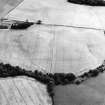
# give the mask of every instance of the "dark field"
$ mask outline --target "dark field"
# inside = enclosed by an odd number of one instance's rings
[[[96,78],[93,78],[84,82],[83,84],[77,86],[75,85],[58,86],[57,85],[54,89],[55,98],[54,96],[54,102],[55,104],[53,105],[104,105],[105,103],[105,81],[104,83],[105,77],[105,73],[100,75]]]

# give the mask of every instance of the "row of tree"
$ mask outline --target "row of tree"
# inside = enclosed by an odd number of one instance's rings
[[[26,29],[35,23],[31,22],[26,22],[28,21],[20,23],[16,22],[18,23],[14,23],[11,25],[11,29]]]
[[[6,64],[0,63],[0,77],[6,78],[7,77],[25,76],[27,76],[33,78],[46,85],[47,85],[47,90],[50,96],[52,97],[54,96],[53,87],[57,85],[62,85],[73,84],[77,84],[77,85],[82,83],[84,81],[89,78],[95,77],[99,75],[99,73],[103,73],[105,70],[105,66],[104,64],[93,70],[89,70],[89,71],[84,73],[81,75],[76,77],[73,73],[57,73],[51,74],[53,73],[48,73],[44,74],[43,72],[36,70],[33,72],[34,71],[29,71],[21,68],[18,66],[11,66],[10,64]]]
[[[67,0],[68,2],[78,4],[84,5],[95,6],[105,6],[105,1],[103,0]]]
[[[57,73],[51,74],[53,73],[48,73],[44,74],[43,72],[36,70],[33,72],[34,71],[29,71],[21,68],[18,66],[11,66],[10,64],[6,64],[0,63],[0,77],[4,78],[9,77],[23,76],[27,76],[33,78],[34,78],[40,82],[46,85],[47,85],[47,89],[50,96],[53,97],[54,93],[53,92],[53,88],[55,85],[59,85],[62,84],[62,85],[70,83],[75,79],[76,79],[75,75],[71,73],[66,74],[64,73]]]
[[[86,80],[90,78],[97,77],[99,74],[104,72],[105,70],[105,65],[103,63],[102,65],[93,70],[89,70],[89,71],[82,74],[83,75],[78,76],[74,82],[74,84],[80,85],[78,84],[80,84]]]

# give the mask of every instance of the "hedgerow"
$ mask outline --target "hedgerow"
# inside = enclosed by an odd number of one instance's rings
[[[94,70],[90,70],[87,72],[86,72],[79,76],[76,76],[72,73],[53,73],[55,74],[50,73],[46,73],[46,74],[38,70],[31,71],[30,69],[30,71],[22,68],[18,66],[13,66],[9,64],[6,64],[0,63],[0,77],[3,78],[12,77],[21,76],[25,76],[30,77],[35,79],[43,84],[47,85],[47,90],[49,94],[49,96],[53,98],[54,94],[53,89],[54,86],[61,85],[73,84],[78,85],[85,81],[86,80],[93,77],[97,77],[99,74],[104,72],[105,70],[105,65],[103,64],[95,69]]]
[[[105,6],[105,1],[103,0],[67,0],[67,2],[78,4],[83,5],[96,6]]]

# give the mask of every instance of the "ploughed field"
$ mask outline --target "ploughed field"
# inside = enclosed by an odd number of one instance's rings
[[[25,77],[17,77],[13,78],[0,78],[0,104],[3,105],[52,105],[51,99],[48,94],[46,88],[46,86],[40,83],[34,79]]]

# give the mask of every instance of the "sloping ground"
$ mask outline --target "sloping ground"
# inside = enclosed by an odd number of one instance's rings
[[[14,78],[0,79],[0,105],[52,105],[51,99],[49,98],[46,88],[47,87],[43,85],[36,81],[36,80],[28,78],[22,77],[17,77],[19,78]]]
[[[53,73],[58,72],[63,72],[67,73],[71,72],[77,74],[82,71],[86,71],[90,69],[98,67],[102,63],[105,58],[105,47],[104,49],[105,41],[105,37],[103,32],[94,30],[73,28],[67,27],[69,28],[61,27],[46,26],[38,25],[33,25],[33,26],[26,30],[0,30],[0,60],[5,63],[9,63],[13,65],[18,65],[25,68],[29,70],[33,70],[37,69],[40,70],[44,72],[51,72]]]
[[[24,0],[20,5],[6,16],[7,17],[10,19],[24,20],[28,19],[35,22],[38,20],[42,20],[44,23],[57,24],[62,25],[60,24],[67,25],[71,25],[87,27],[98,28],[105,29],[105,7],[100,7],[84,6],[82,5],[69,3],[65,0],[33,0]]]
[[[0,0],[0,17],[2,17],[6,15],[6,14],[12,10],[24,0]]]
[[[54,100],[54,105],[104,105],[105,103],[105,81],[104,83],[105,77],[105,72],[104,74],[100,74],[98,77],[90,79],[84,82],[83,84],[79,85],[72,85],[60,86],[56,86],[54,89],[54,95],[55,93]]]

